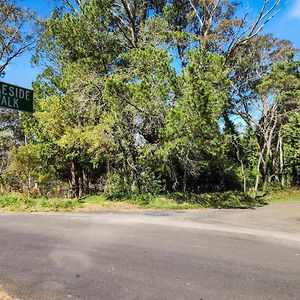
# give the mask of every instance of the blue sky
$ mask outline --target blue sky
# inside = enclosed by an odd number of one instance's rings
[[[300,0],[290,0],[275,17],[275,18],[268,23],[263,32],[274,34],[278,38],[291,40],[296,48],[300,48]],[[32,53],[26,53],[26,54],[12,62],[8,67],[3,81],[30,88],[32,83],[35,79],[40,70],[31,66],[30,60]],[[53,1],[49,0],[23,0],[20,5],[24,7],[28,7],[36,11],[38,15],[45,17],[49,14],[53,5]],[[250,16],[255,17],[256,13],[263,2],[263,0],[244,0],[243,5],[244,9],[250,8]]]

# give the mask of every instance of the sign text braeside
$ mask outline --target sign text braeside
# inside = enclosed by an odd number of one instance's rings
[[[28,89],[9,84],[8,83],[0,82],[0,106],[3,107],[29,112],[33,112],[33,91]]]

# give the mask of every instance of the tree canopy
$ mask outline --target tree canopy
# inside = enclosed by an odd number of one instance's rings
[[[3,187],[18,182],[18,189],[30,189],[33,185],[43,193],[63,193],[77,197],[84,194],[104,192],[113,197],[121,197],[128,194],[181,192],[186,193],[201,193],[209,191],[241,191],[256,196],[259,190],[265,190],[271,185],[283,186],[300,184],[299,140],[300,63],[291,42],[260,33],[264,25],[272,19],[280,8],[281,1],[264,1],[261,10],[253,21],[246,10],[242,15],[238,2],[225,0],[171,0],[98,0],[82,1],[60,0],[49,18],[39,24],[36,51],[32,61],[44,68],[33,85],[35,90],[35,114],[22,116],[21,127],[27,143],[4,148],[3,153],[9,153],[9,163],[2,169]],[[26,43],[28,37],[23,37],[22,43]]]

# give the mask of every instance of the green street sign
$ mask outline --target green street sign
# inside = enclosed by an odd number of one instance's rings
[[[0,106],[2,107],[28,112],[33,112],[33,90],[28,89],[20,87],[10,84],[4,82],[0,82]]]

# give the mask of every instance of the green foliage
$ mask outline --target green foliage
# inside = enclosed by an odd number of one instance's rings
[[[126,184],[119,174],[115,173],[110,173],[106,176],[108,176],[106,183],[106,190],[105,192],[109,200],[110,199],[120,199],[125,196],[128,192],[128,188],[126,185]]]
[[[288,188],[290,189],[279,190],[270,192],[265,198],[265,200],[269,203],[276,203],[278,204],[285,203],[300,202],[300,193],[299,189],[292,189]]]
[[[139,1],[126,0],[119,2],[108,0],[76,1],[57,1],[62,5],[53,11],[51,17],[40,24],[39,37],[33,62],[43,66],[43,71],[34,83],[35,97],[34,101],[35,111],[33,115],[1,114],[0,155],[2,160],[0,167],[1,189],[25,191],[38,195],[53,194],[55,190],[63,196],[79,198],[91,193],[104,192],[109,199],[121,199],[128,198],[145,207],[166,207],[171,208],[197,206],[227,207],[250,206],[255,202],[243,195],[248,191],[264,189],[275,184],[300,184],[299,145],[300,136],[297,111],[300,94],[299,63],[293,54],[295,50],[289,42],[279,40],[270,35],[252,35],[260,27],[262,19],[248,25],[248,20],[240,17],[239,5],[231,1],[217,1],[214,9],[204,1]],[[23,24],[26,13],[16,9],[16,24]],[[174,192],[183,193],[178,199],[161,195]],[[266,6],[260,15],[267,19],[269,13]],[[181,204],[180,197],[188,197]]]
[[[291,115],[290,114],[288,122],[284,127],[284,133],[286,136],[286,141],[284,151],[285,149],[285,158],[286,166],[293,175],[293,184],[296,185],[300,184],[300,138],[299,140],[300,132],[300,113],[295,113]]]
[[[199,204],[191,203],[189,201],[185,202],[179,202],[176,200],[170,197],[162,195],[160,196],[154,196],[150,194],[139,194],[141,195],[130,196],[132,197],[126,199],[127,202],[135,204],[142,208],[149,209],[162,209],[175,210],[194,209],[201,208],[203,207]]]
[[[223,110],[226,104],[230,82],[227,78],[227,71],[224,67],[222,57],[210,53],[203,49],[198,49],[191,52],[189,56],[190,63],[180,79],[182,95],[178,102],[168,110],[165,127],[161,131],[164,141],[164,148],[160,152],[164,156],[164,160],[169,165],[176,163],[183,171],[183,189],[186,189],[187,181],[188,177],[196,177],[200,174],[208,171],[213,160],[218,160],[222,152],[223,137],[219,129],[219,121]],[[177,181],[176,174],[172,177]]]
[[[263,199],[259,200],[253,198],[247,194],[242,193],[238,192],[218,192],[216,193],[190,194],[174,194],[173,197],[174,198],[181,202],[186,201],[193,204],[198,204],[203,207],[224,208],[246,208],[263,204],[265,204],[265,201]]]
[[[15,195],[17,196],[11,195],[13,196],[0,196],[0,209],[4,209],[12,211],[32,211],[30,212],[37,211],[65,211],[74,210],[74,209],[82,206],[82,201],[74,201],[62,199],[58,199],[36,198],[31,198]]]
[[[9,211],[27,212],[46,211],[66,211],[81,210],[85,211],[86,208],[90,210],[96,211],[104,207],[108,209],[122,209],[122,207],[126,208],[126,204],[134,205],[138,208],[145,209],[165,209],[174,210],[195,209],[211,207],[214,208],[246,208],[264,204],[267,204],[263,199],[259,200],[255,200],[244,194],[228,192],[226,193],[208,193],[199,195],[197,194],[188,194],[178,193],[155,196],[150,194],[124,195],[119,203],[124,205],[116,206],[116,198],[112,198],[104,195],[85,196],[75,201],[74,200],[50,198],[38,198],[27,197],[20,195],[7,195],[0,196],[0,210]]]
[[[155,196],[151,194],[144,194],[125,196],[122,199],[123,201],[135,204],[142,208],[165,209],[185,209],[208,208],[246,208],[258,206],[266,204],[266,202],[263,198],[257,199],[252,199],[249,195],[237,192],[224,192],[222,193],[206,193],[202,194],[184,193],[175,193]]]

